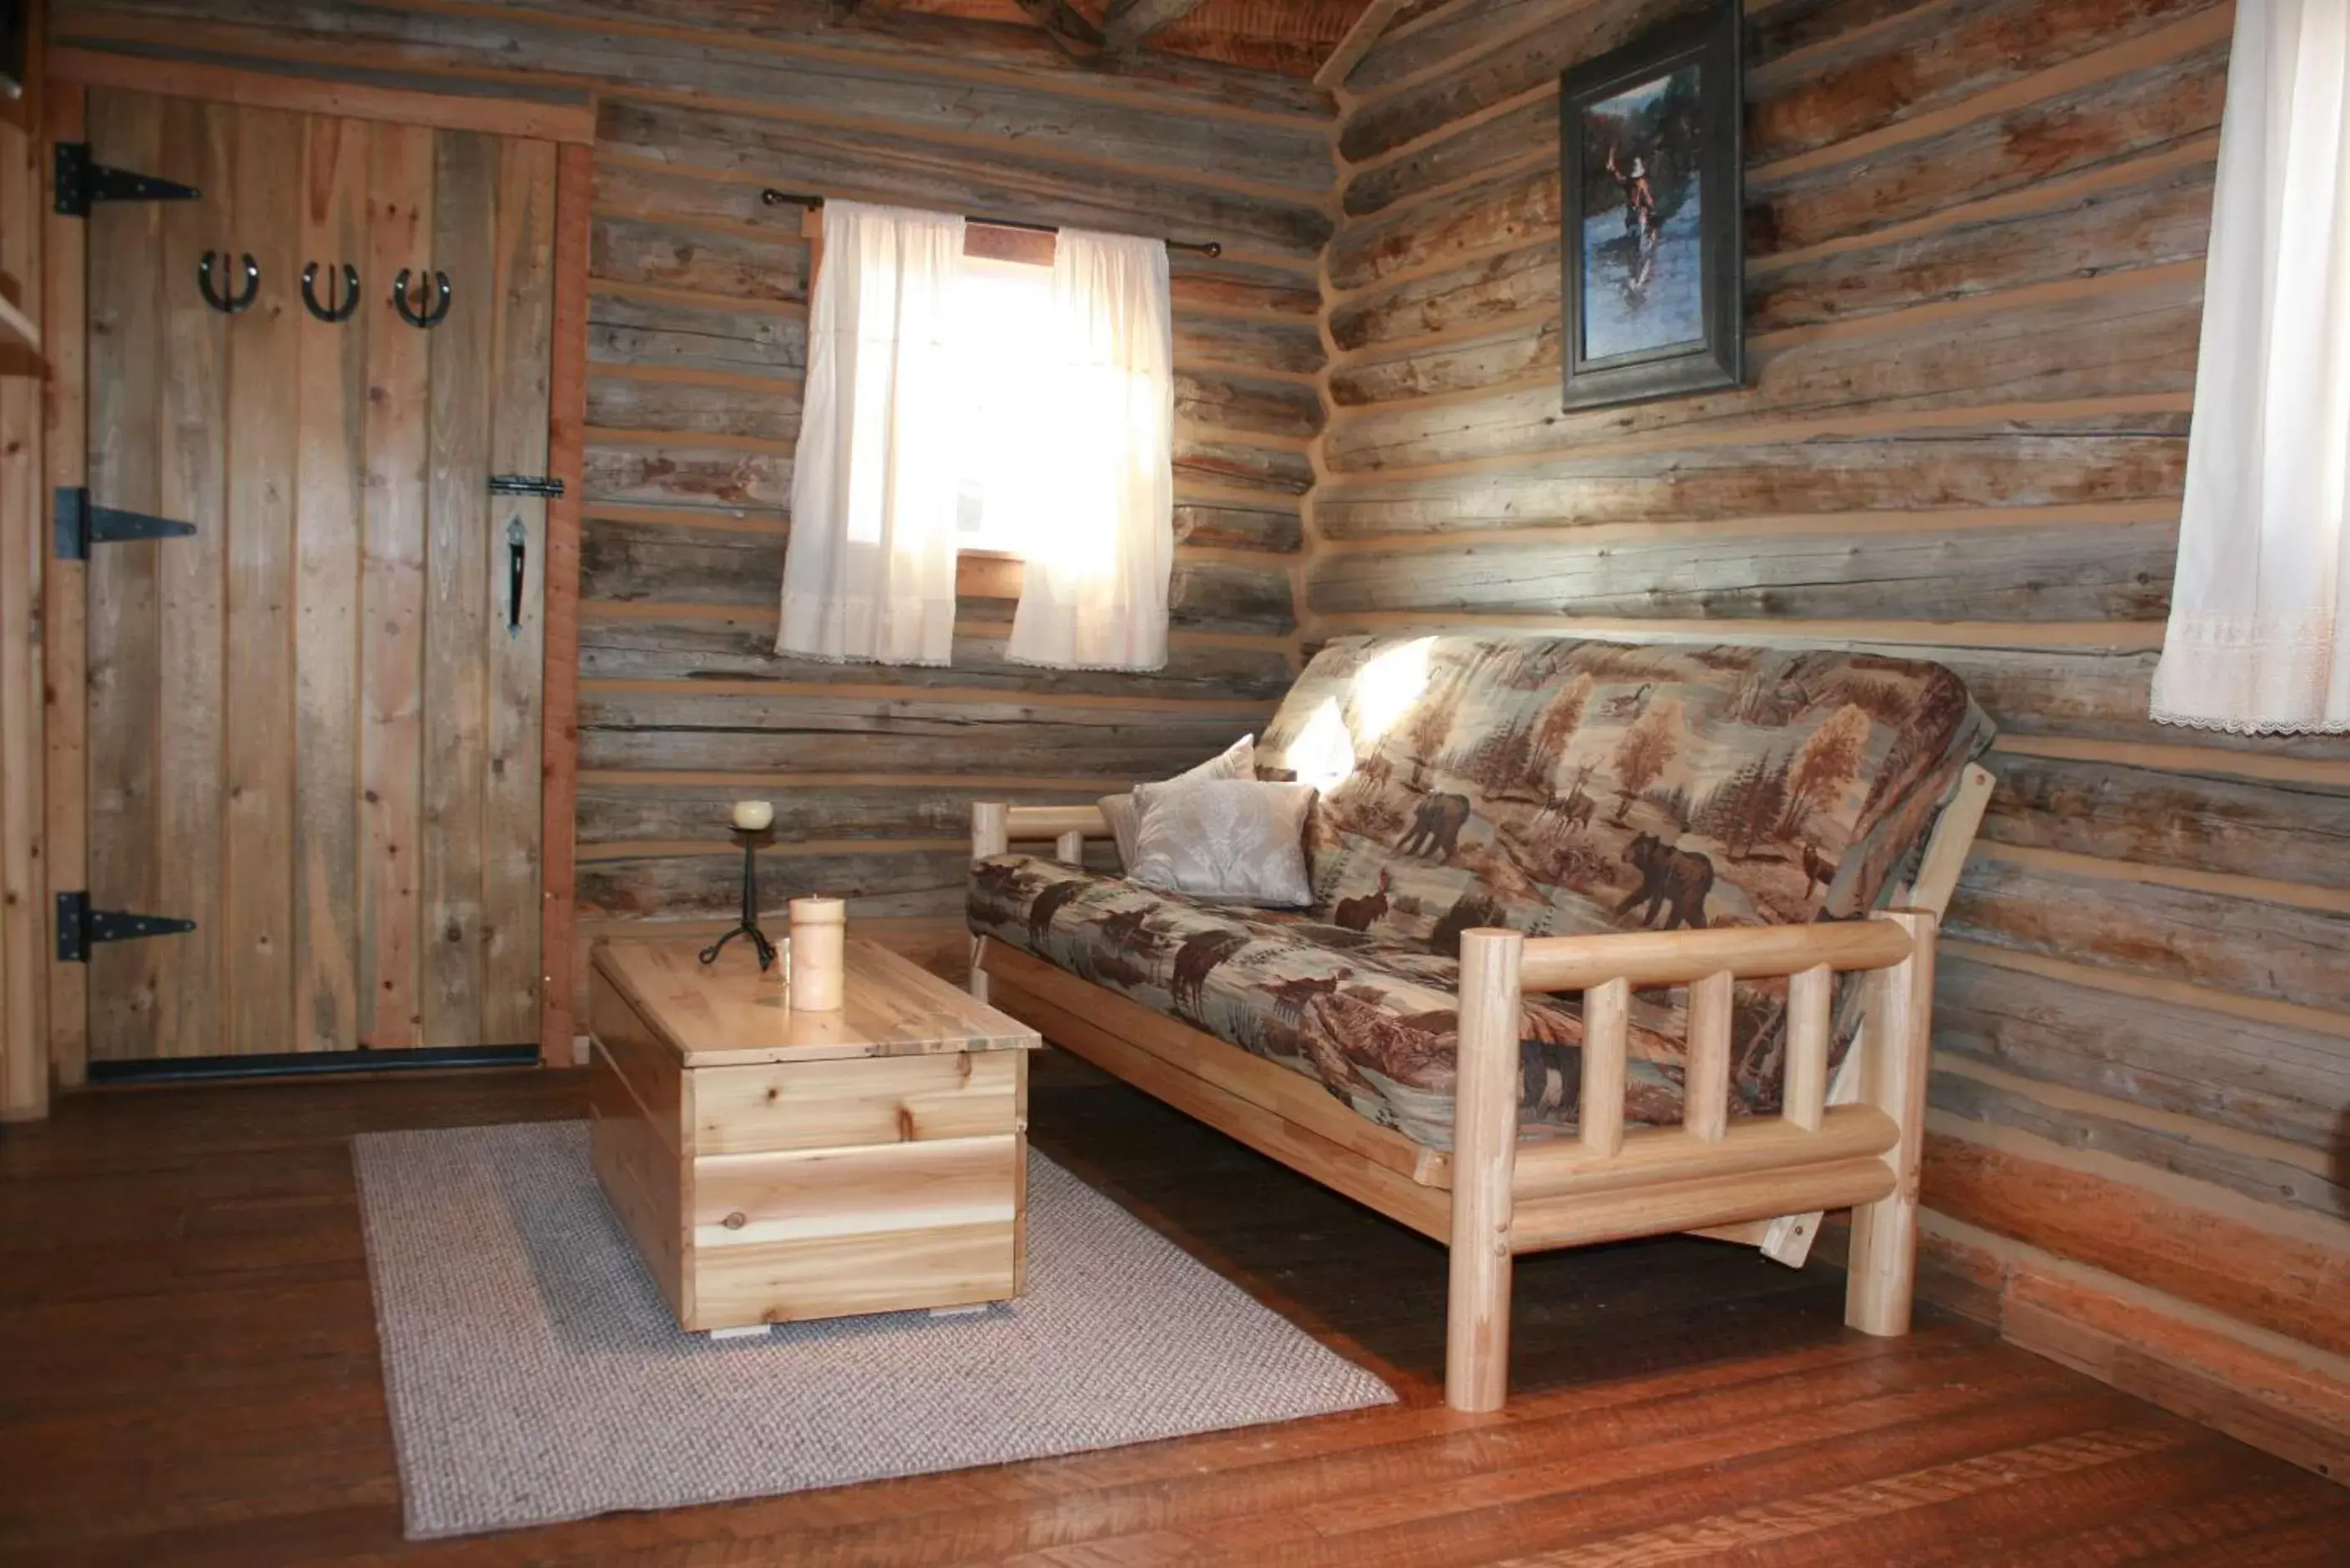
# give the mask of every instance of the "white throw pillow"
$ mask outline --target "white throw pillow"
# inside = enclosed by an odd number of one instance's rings
[[[1137,814],[1137,855],[1128,875],[1143,886],[1213,900],[1261,906],[1295,908],[1311,904],[1312,891],[1303,845],[1304,827],[1317,791],[1305,784],[1212,779],[1140,785],[1134,793]]]
[[[1253,779],[1254,775],[1254,741],[1253,733],[1240,739],[1218,755],[1166,783],[1191,782],[1216,779]],[[1137,816],[1135,800],[1129,792],[1101,797],[1097,802],[1116,842],[1121,865],[1129,874],[1137,860]]]

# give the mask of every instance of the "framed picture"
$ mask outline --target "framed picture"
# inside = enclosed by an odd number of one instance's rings
[[[1651,400],[1740,384],[1743,377],[1741,141],[1741,9],[1737,0],[1708,0],[1693,13],[1562,74],[1560,89],[1565,287],[1564,407],[1571,409]]]

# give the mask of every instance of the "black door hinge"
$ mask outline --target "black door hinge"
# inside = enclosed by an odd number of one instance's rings
[[[87,142],[60,142],[56,145],[54,165],[54,209],[61,215],[88,217],[92,202],[190,200],[202,196],[199,189],[173,181],[94,162]]]
[[[93,504],[87,487],[58,487],[55,493],[54,524],[55,553],[58,559],[89,559],[91,546],[98,544],[192,535],[197,532],[196,524]]]
[[[182,919],[93,909],[86,890],[56,894],[57,932],[57,959],[65,962],[86,962],[93,944],[187,932],[197,929],[194,921]]]
[[[491,493],[556,498],[565,493],[564,482],[560,479],[513,474],[496,474],[489,477],[488,487]]]

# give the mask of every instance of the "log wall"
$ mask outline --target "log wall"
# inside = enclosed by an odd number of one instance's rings
[[[2334,1287],[2350,1266],[2350,1007],[2339,966],[2350,922],[2350,742],[2200,735],[2150,724],[2146,692],[2168,596],[2230,15],[2225,0],[1749,0],[1748,387],[1632,408],[1559,413],[1555,73],[1634,34],[1672,0],[1448,0],[1409,5],[1328,99],[1299,83],[1146,55],[1111,73],[1063,61],[1040,33],[893,11],[830,27],[827,0],[777,0],[750,23],[733,0],[78,0],[56,27],[71,43],[513,98],[588,90],[599,103],[580,671],[579,890],[583,933],[722,913],[734,872],[720,818],[735,794],[774,794],[789,849],[766,862],[773,893],[819,887],[937,937],[958,900],[962,808],[978,792],[1069,800],[1190,763],[1263,717],[1306,642],[1352,630],[1504,623],[1650,639],[1758,639],[1929,652],[1961,673],[2001,725],[1999,794],[1948,925],[1927,1186],[1936,1289],[2029,1344],[2317,1466],[2341,1462],[2350,1428],[2350,1339]],[[1178,265],[1180,553],[1173,661],[1156,676],[1039,675],[1001,657],[1015,580],[999,562],[968,561],[961,641],[950,671],[855,670],[776,659],[771,647],[804,349],[808,253],[795,211],[758,203],[764,184],[1225,242],[1223,261]]]
[[[1561,414],[1555,72],[1632,34],[1659,6],[1638,0],[1451,0],[1388,32],[1341,86],[1341,224],[1326,254],[1331,413],[1310,514],[1307,635],[1495,622],[1639,638],[1836,644],[1928,653],[1959,670],[2001,724],[1998,795],[1947,926],[1926,1192],[1939,1286],[2019,1339],[2318,1465],[2350,1451],[2350,1345],[2339,1293],[2350,1253],[2350,743],[2338,738],[2241,739],[2156,726],[2144,715],[2170,585],[2230,8],[2209,0],[1748,0],[1748,386],[1737,391]]]
[[[824,0],[745,9],[719,0],[444,5],[430,0],[99,0],[68,6],[55,30],[61,42],[500,96],[587,89],[598,104],[579,662],[578,898],[582,940],[648,920],[708,920],[732,909],[739,869],[724,805],[745,794],[776,800],[779,846],[763,857],[770,901],[813,889],[846,896],[861,920],[954,921],[961,909],[967,802],[982,794],[1078,799],[1191,765],[1260,722],[1295,668],[1294,574],[1320,421],[1317,258],[1330,230],[1332,102],[1305,82],[1147,53],[1113,70],[1066,61],[1041,31],[892,11],[835,26]],[[951,670],[895,670],[783,659],[772,653],[805,356],[810,254],[799,207],[763,205],[765,186],[1223,244],[1222,259],[1175,252],[1179,545],[1170,665],[1151,676],[1036,671],[1004,659],[1017,564],[966,557],[960,634]]]

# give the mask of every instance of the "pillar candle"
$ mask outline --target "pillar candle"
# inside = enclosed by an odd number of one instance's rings
[[[790,1004],[795,1010],[816,1012],[838,1011],[844,1004],[845,906],[837,898],[808,897],[790,901]]]

